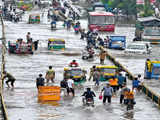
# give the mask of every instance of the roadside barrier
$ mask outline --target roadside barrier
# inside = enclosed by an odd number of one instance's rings
[[[147,96],[152,99],[152,101],[156,103],[156,105],[157,103],[160,109],[160,96],[154,92],[152,91],[154,90],[149,89],[147,85],[143,84],[142,89],[142,90],[146,95]]]
[[[4,24],[2,16],[0,16],[1,17],[0,20],[1,18],[2,32],[2,60],[1,69],[1,73],[0,88],[0,96],[1,104],[2,116],[4,120],[9,120],[8,117],[8,116],[7,112],[6,107],[3,96],[3,88],[4,74],[3,74],[5,70],[5,58],[6,48],[5,44],[6,46],[5,32],[4,28]]]
[[[142,90],[144,93],[145,94],[150,98],[152,99],[152,101],[156,103],[156,105],[157,103],[160,109],[160,96],[154,92],[152,91],[154,90],[149,89],[149,87],[147,85],[143,84],[142,86]],[[107,58],[111,61],[120,69],[124,71],[128,74],[128,78],[131,80],[133,80],[135,78],[133,74],[126,69],[119,61],[116,61],[116,60],[113,56],[108,53],[107,54]]]
[[[128,71],[119,61],[116,61],[115,57],[114,57],[107,52],[107,58],[111,61],[121,70],[125,71],[127,74],[129,79],[132,80],[135,78],[133,74]]]

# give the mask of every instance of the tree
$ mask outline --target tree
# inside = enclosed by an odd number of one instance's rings
[[[136,8],[136,0],[115,0],[113,1],[112,2],[111,7],[114,8],[120,8],[123,12],[124,14],[129,15],[136,15],[136,11],[137,13]]]

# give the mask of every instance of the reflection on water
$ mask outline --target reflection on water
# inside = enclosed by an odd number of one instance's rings
[[[125,112],[123,116],[125,117],[123,118],[126,118],[130,120],[135,120],[134,117],[134,111],[128,111],[130,112]]]
[[[44,104],[54,106],[59,106],[59,104],[60,106],[59,101],[38,101],[39,104]]]

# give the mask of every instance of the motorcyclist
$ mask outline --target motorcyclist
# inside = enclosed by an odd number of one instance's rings
[[[129,89],[128,90],[125,95],[125,97],[127,100],[127,104],[133,104],[134,105],[135,104],[134,93],[134,92]]]
[[[91,48],[89,49],[88,50],[89,58],[93,58],[94,52],[95,51]]]
[[[69,65],[71,67],[78,67],[79,66],[77,62],[75,61],[77,60],[73,60]]]
[[[92,98],[97,96],[95,94],[92,90],[91,92],[91,88],[87,88],[87,91],[84,92],[82,96],[86,97],[82,99],[84,100],[83,101],[84,103],[86,99],[86,103],[89,98],[93,100],[94,102],[94,98]]]
[[[51,29],[56,28],[56,21],[54,19],[51,23]]]
[[[80,23],[78,21],[74,26],[75,33],[79,33],[80,27]]]

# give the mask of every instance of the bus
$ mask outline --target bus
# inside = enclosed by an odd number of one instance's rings
[[[92,30],[105,31],[110,32],[114,32],[115,28],[115,18],[114,14],[110,12],[100,11],[95,11],[93,12],[89,12],[88,20],[88,24],[89,30],[94,31]]]

